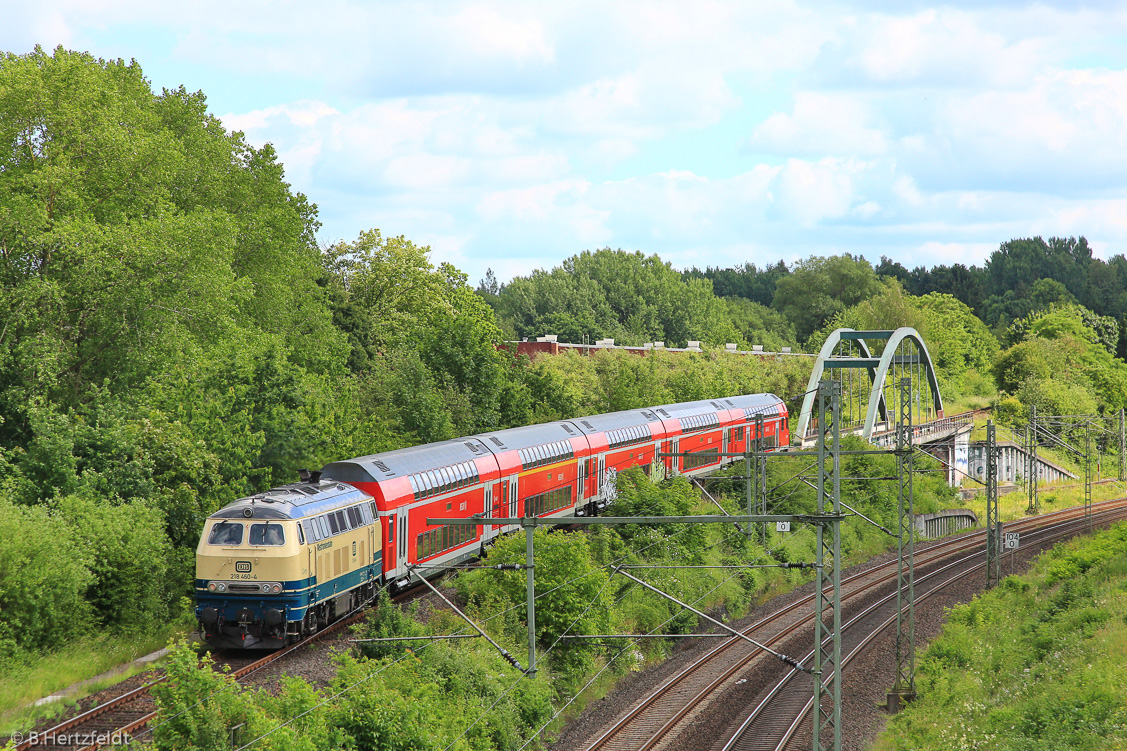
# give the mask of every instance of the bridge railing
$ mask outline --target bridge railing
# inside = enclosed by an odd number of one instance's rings
[[[913,426],[913,443],[922,443],[956,431],[973,423],[974,413],[963,413],[962,414],[941,418],[918,425]],[[893,446],[896,441],[896,431],[895,426],[889,423],[878,423],[875,427],[872,437],[872,443],[882,446]],[[807,441],[817,439],[817,431],[807,433],[805,437]],[[860,432],[860,427],[849,432]]]
[[[964,413],[958,415],[941,418],[918,425],[913,426],[913,443],[920,443],[929,441],[937,437],[946,435],[973,424],[973,413]],[[896,427],[885,422],[880,432],[874,431],[872,442],[877,445],[890,446],[896,443]]]
[[[924,538],[933,539],[949,535],[961,530],[978,526],[979,521],[976,514],[968,509],[953,509],[927,514],[915,515],[913,519],[917,534]]]

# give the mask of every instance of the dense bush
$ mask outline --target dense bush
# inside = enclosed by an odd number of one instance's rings
[[[113,628],[154,628],[170,620],[174,606],[178,605],[181,592],[172,588],[169,569],[175,560],[165,530],[163,513],[138,502],[113,506],[87,499],[68,497],[58,503],[59,514],[67,524],[75,553],[94,577],[84,597],[94,610],[93,624]]]
[[[8,657],[22,649],[48,649],[65,643],[83,634],[89,626],[91,607],[83,596],[96,579],[85,563],[85,551],[77,544],[66,523],[43,507],[20,507],[0,498],[0,640],[0,648]]]

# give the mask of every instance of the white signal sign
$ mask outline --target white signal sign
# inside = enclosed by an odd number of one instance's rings
[[[776,532],[791,532],[791,523],[788,521],[776,521]]]
[[[1017,549],[1019,546],[1019,532],[1004,532],[1004,549]]]

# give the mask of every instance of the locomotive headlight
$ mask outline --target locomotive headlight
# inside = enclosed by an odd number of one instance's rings
[[[282,585],[279,583],[263,583],[261,586],[261,592],[271,594],[279,594],[282,590]]]
[[[224,582],[217,582],[213,581],[208,584],[208,589],[213,592],[221,593],[226,591],[227,587]]]

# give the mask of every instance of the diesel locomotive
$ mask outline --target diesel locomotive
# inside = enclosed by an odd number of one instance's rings
[[[234,501],[206,519],[197,551],[196,612],[203,640],[216,647],[277,648],[311,634],[371,599],[378,587],[404,588],[417,573],[407,567],[421,563],[429,576],[481,553],[484,545],[517,525],[427,525],[427,518],[478,515],[484,519],[529,516],[561,518],[596,514],[614,501],[617,472],[636,465],[648,473],[696,475],[712,472],[734,459],[722,454],[745,451],[756,437],[757,416],[762,416],[763,445],[772,448],[789,444],[786,404],[774,394],[759,394],[658,406],[504,430],[330,463],[319,472],[302,471],[300,481]]]

